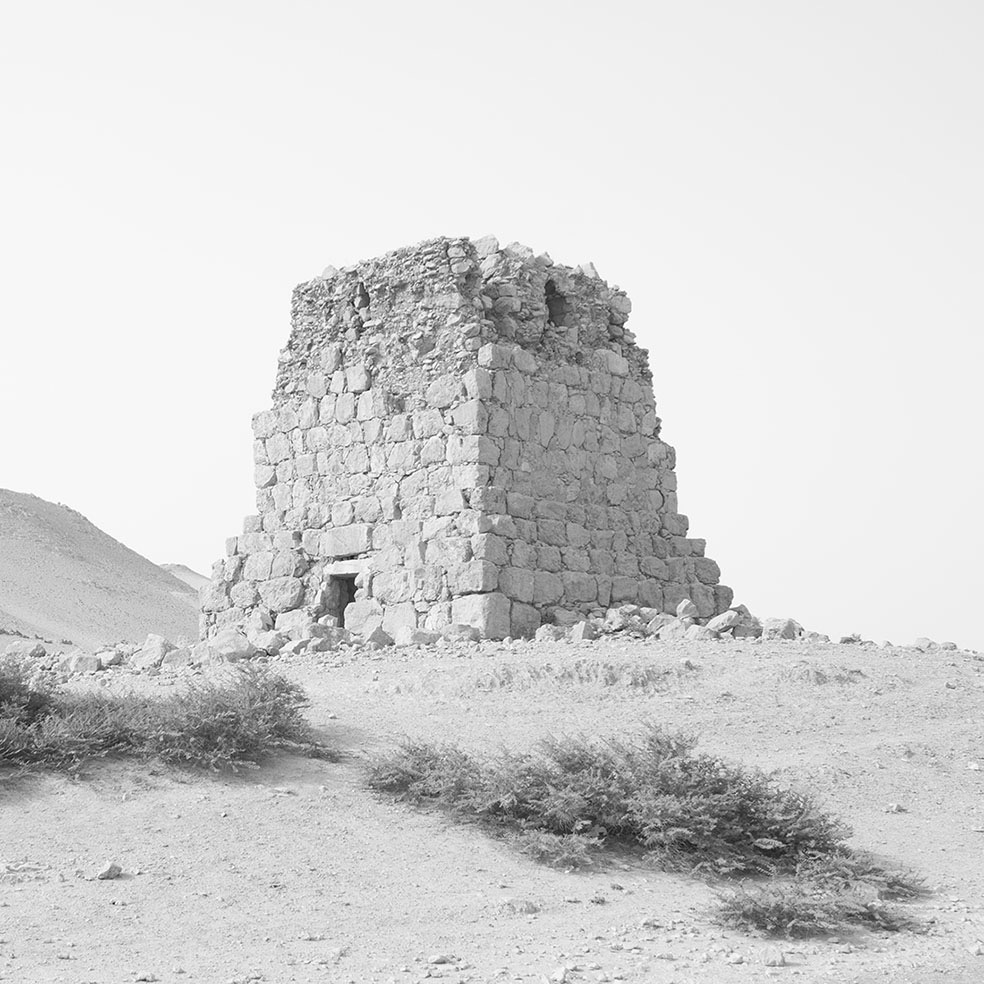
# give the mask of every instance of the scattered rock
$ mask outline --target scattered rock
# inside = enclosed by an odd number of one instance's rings
[[[690,626],[684,634],[684,638],[690,640],[713,640],[717,638],[717,633],[706,626],[696,624]]]
[[[167,653],[178,647],[158,634],[149,634],[144,642],[129,660],[130,665],[137,669],[142,670],[159,667]]]
[[[778,967],[785,966],[786,962],[783,952],[777,948],[771,947],[764,950],[762,954],[762,963],[768,967]]]
[[[43,657],[47,655],[46,649],[42,643],[34,640],[15,640],[7,645],[4,655],[15,658],[24,658],[31,659]]]
[[[79,673],[96,672],[103,668],[100,658],[80,650],[76,650],[66,655],[59,663],[59,671],[70,673]]]
[[[585,619],[576,623],[569,628],[567,632],[567,637],[570,641],[575,642],[597,639],[598,633],[594,626]]]
[[[107,649],[96,653],[102,664],[103,668],[119,665],[123,662],[123,654],[117,649]]]
[[[270,655],[274,655],[279,654],[281,650],[288,640],[288,636],[280,631],[272,630],[263,630],[255,633],[248,637],[257,650],[266,652]]]
[[[116,863],[108,863],[96,876],[98,880],[113,880],[118,878],[122,873],[122,869],[120,865]]]
[[[774,618],[765,620],[762,624],[762,639],[773,639],[794,640],[800,638],[804,631],[802,626],[794,620],[789,618]]]
[[[433,645],[439,641],[441,637],[440,633],[409,626],[401,626],[394,632],[393,641],[396,646],[428,646]]]
[[[192,665],[194,661],[193,653],[191,647],[179,647],[168,652],[164,657],[161,663],[162,668],[168,668],[176,669]]]
[[[560,640],[564,638],[565,632],[563,628],[557,625],[546,624],[540,626],[534,634],[534,640],[542,642],[550,642]]]
[[[454,641],[479,642],[482,637],[480,631],[472,626],[460,623],[452,623],[443,627],[440,631],[442,637],[449,640]]]
[[[380,646],[388,646],[393,645],[393,638],[378,625],[369,632],[361,637],[363,643],[368,645],[372,644]]]
[[[713,632],[720,633],[732,628],[741,621],[741,614],[734,609],[730,609],[712,618],[706,623],[706,627]]]
[[[685,598],[677,604],[676,612],[676,616],[681,619],[686,618],[697,618],[699,614],[697,606],[689,599]]]
[[[940,648],[934,641],[926,637],[918,637],[912,644],[910,648],[926,653],[934,651]]]
[[[431,955],[428,959],[428,963],[434,965],[443,965],[452,964],[456,961],[453,955],[441,953]]]
[[[221,630],[209,640],[209,647],[213,652],[230,661],[235,661],[252,658],[257,653],[257,648],[242,631],[234,627],[230,627]]]
[[[909,811],[899,803],[889,803],[885,809],[885,813],[901,814]]]

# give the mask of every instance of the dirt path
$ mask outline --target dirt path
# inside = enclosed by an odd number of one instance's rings
[[[211,777],[124,763],[98,764],[80,783],[58,775],[29,780],[0,794],[0,980],[20,982],[271,982],[543,981],[567,965],[566,981],[741,982],[788,977],[802,981],[977,982],[984,978],[984,957],[970,953],[984,928],[984,773],[967,767],[984,761],[984,660],[961,652],[928,656],[847,646],[623,643],[494,645],[443,655],[390,652],[339,661],[337,657],[280,664],[312,694],[311,719],[346,754],[340,764],[286,757],[246,775]],[[362,787],[364,756],[405,734],[456,740],[469,747],[524,746],[542,734],[576,731],[603,734],[628,731],[646,717],[699,733],[702,749],[770,769],[817,791],[824,804],[855,826],[855,844],[904,861],[923,872],[937,892],[917,909],[930,924],[926,934],[868,935],[822,943],[782,944],[788,966],[766,968],[761,957],[773,944],[717,929],[705,916],[714,893],[701,883],[616,860],[607,870],[576,875],[538,866],[479,833],[376,797]],[[119,861],[127,875],[113,882],[91,877],[109,860]],[[892,802],[907,812],[885,813]]]

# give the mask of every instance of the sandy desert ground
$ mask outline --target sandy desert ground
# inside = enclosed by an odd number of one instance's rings
[[[863,646],[793,642],[667,643],[613,639],[586,643],[486,643],[441,651],[397,650],[304,657],[278,664],[311,694],[310,718],[343,755],[339,763],[287,756],[240,775],[204,775],[130,763],[98,763],[77,780],[60,774],[28,779],[2,791],[0,815],[0,980],[18,982],[271,982],[509,981],[756,982],[774,977],[809,982],[977,982],[984,979],[984,957],[973,952],[984,937],[984,713],[984,656],[961,652],[918,653]],[[780,943],[787,965],[767,968],[762,956],[774,944],[715,927],[707,915],[714,887],[690,878],[659,873],[635,858],[615,858],[605,869],[575,874],[538,865],[479,832],[369,793],[363,786],[366,757],[406,735],[455,740],[468,748],[521,747],[550,732],[625,733],[647,718],[697,732],[702,749],[761,767],[815,791],[823,804],[852,823],[855,844],[909,864],[926,876],[934,894],[913,908],[926,924],[924,933],[868,934],[814,942]],[[181,685],[165,677],[120,677],[112,685],[158,690]],[[93,879],[106,861],[118,861],[125,875],[114,882]]]

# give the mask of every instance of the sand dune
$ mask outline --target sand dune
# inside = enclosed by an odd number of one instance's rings
[[[57,641],[66,640],[90,648],[106,642],[142,640],[150,631],[172,637],[197,638],[198,597],[195,589],[98,529],[80,514],[63,505],[51,503],[32,495],[0,489],[0,632],[4,628]]]

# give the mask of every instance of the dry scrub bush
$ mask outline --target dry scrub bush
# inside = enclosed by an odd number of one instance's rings
[[[181,693],[161,698],[150,698],[135,694],[74,693],[36,688],[22,671],[0,677],[0,765],[67,764],[95,755],[122,754],[157,758],[166,762],[215,768],[252,762],[273,747],[311,743],[311,731],[301,712],[308,701],[300,687],[261,668],[246,666],[235,669],[221,682],[194,683]]]
[[[766,876],[779,881],[751,892],[743,888],[720,903],[718,918],[732,925],[791,935],[822,933],[852,922],[897,929],[902,919],[880,899],[910,899],[921,893],[922,885],[911,873],[883,868],[869,855],[853,852],[844,842],[851,832],[841,821],[820,810],[809,795],[781,787],[765,774],[694,752],[695,740],[650,725],[635,739],[599,741],[581,736],[546,739],[531,752],[504,752],[483,760],[454,747],[407,741],[371,766],[369,787],[394,794],[416,805],[434,805],[462,821],[477,823],[510,839],[535,859],[571,868],[592,864],[607,846],[641,847],[660,868],[714,876]]]

